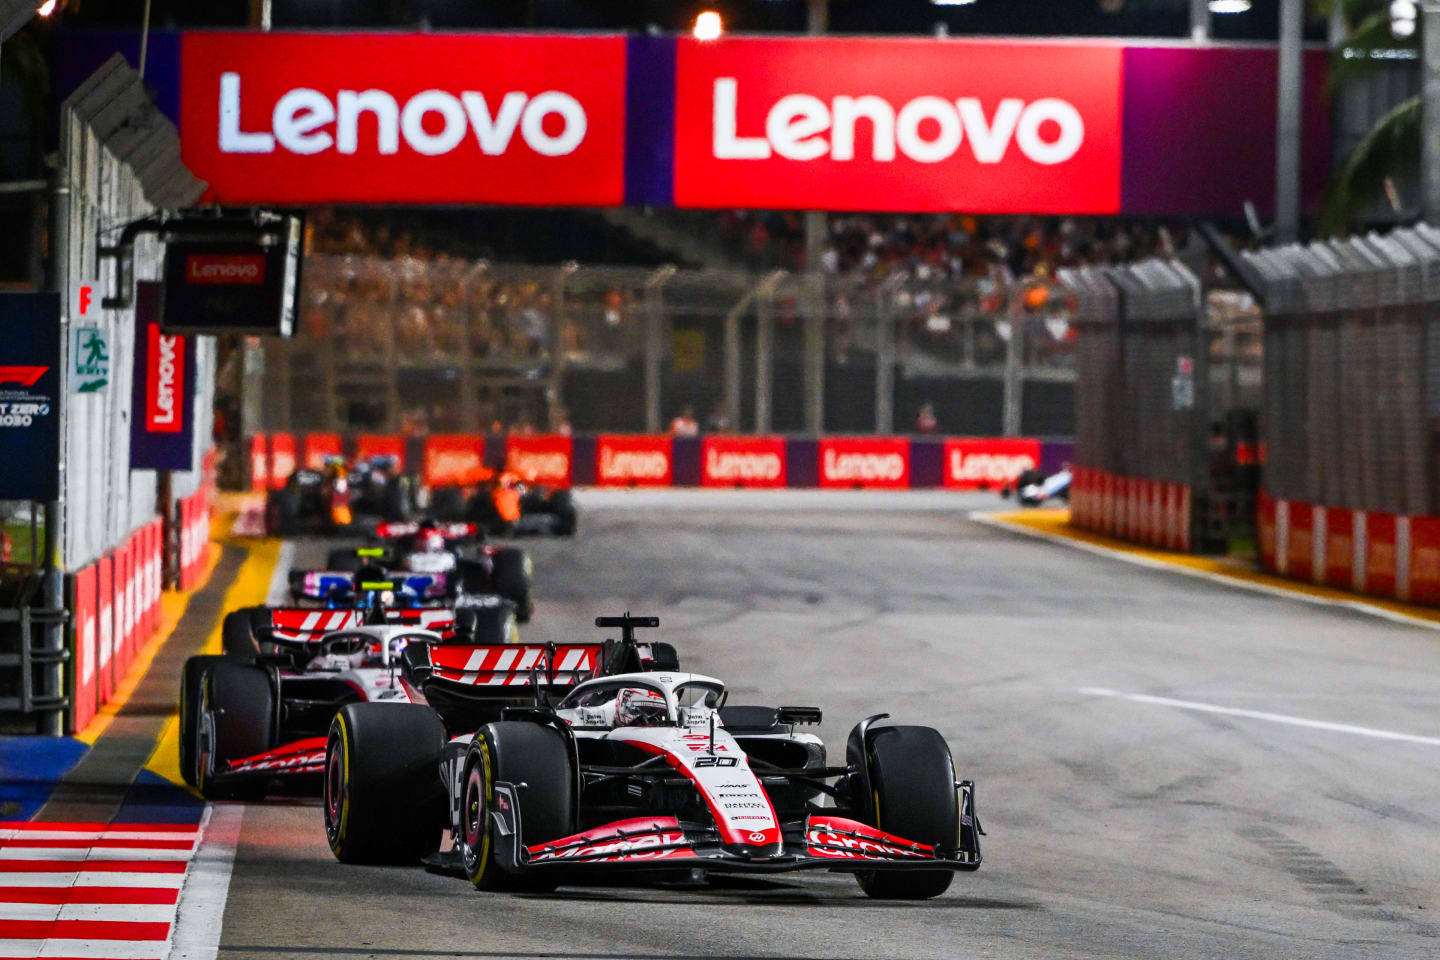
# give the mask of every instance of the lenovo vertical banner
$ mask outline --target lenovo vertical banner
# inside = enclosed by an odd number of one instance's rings
[[[131,469],[192,470],[195,378],[195,354],[193,337],[162,334],[160,325],[162,284],[142,282],[136,285],[136,335],[131,427]]]
[[[0,418],[0,500],[54,500],[59,498],[59,449],[61,370],[60,302],[58,293],[0,293]]]

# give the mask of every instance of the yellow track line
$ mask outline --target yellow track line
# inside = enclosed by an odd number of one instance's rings
[[[275,565],[278,560],[281,540],[267,539],[245,540],[244,545],[249,552],[222,601],[221,613],[205,642],[200,654],[218,654],[222,652],[223,613],[243,607],[261,605],[266,602]],[[178,784],[184,784],[178,763],[178,694],[177,690],[177,708],[170,716],[163,727],[155,747],[146,763],[144,768]]]
[[[1035,536],[1062,542],[1151,567],[1169,567],[1180,573],[1231,582],[1238,586],[1269,593],[1287,595],[1312,602],[1343,606],[1360,612],[1427,627],[1440,626],[1440,609],[1364,595],[1327,586],[1282,577],[1247,567],[1226,559],[1165,551],[1134,544],[1086,531],[1069,524],[1069,510],[1064,508],[972,513],[972,519]]]

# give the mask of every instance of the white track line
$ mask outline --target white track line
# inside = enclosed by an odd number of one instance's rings
[[[1104,688],[1084,687],[1078,691],[1084,694],[1209,713],[1241,717],[1288,725],[1388,740],[1440,747],[1440,737],[1430,737],[1347,724],[1316,720],[1275,713],[1140,694],[1122,692]]]
[[[270,582],[267,597],[267,605],[284,605],[289,597],[289,586],[288,575],[292,565],[296,548],[293,541],[286,541],[281,545]]]
[[[185,886],[181,893],[177,917],[173,925],[169,960],[215,960],[218,954],[224,915],[233,865],[244,816],[244,806],[224,804],[207,806],[204,838],[190,865]]]
[[[1362,600],[1337,599],[1319,596],[1296,590],[1247,580],[1162,561],[1120,550],[995,519],[984,510],[969,513],[970,520],[998,529],[1033,538],[1064,545],[1078,550],[1143,567],[1204,580],[1233,588],[1320,606],[1344,609],[1406,625],[1440,631],[1440,622],[1412,616],[1368,603]]]

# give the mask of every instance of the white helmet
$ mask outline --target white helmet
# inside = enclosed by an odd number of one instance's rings
[[[655,726],[664,724],[668,719],[668,712],[665,698],[662,694],[649,688],[629,687],[621,690],[617,699],[616,722],[618,726]]]

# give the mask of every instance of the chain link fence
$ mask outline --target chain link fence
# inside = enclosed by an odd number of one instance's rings
[[[306,259],[301,323],[294,341],[265,343],[264,430],[462,431],[500,422],[549,429],[568,421],[576,430],[657,431],[685,410],[708,427],[743,432],[804,432],[816,405],[826,432],[907,432],[923,406],[933,408],[941,433],[1069,435],[1073,426],[1074,331],[1070,295],[1052,281],[914,276],[824,277],[817,274],[576,266],[537,267],[448,258],[390,260],[364,256],[312,255]]]
[[[1265,486],[1276,499],[1397,514],[1432,515],[1440,511],[1440,451],[1436,442],[1440,419],[1440,230],[1424,227],[1308,245],[1291,245],[1245,255],[1261,280],[1266,304],[1263,433],[1266,443]]]

